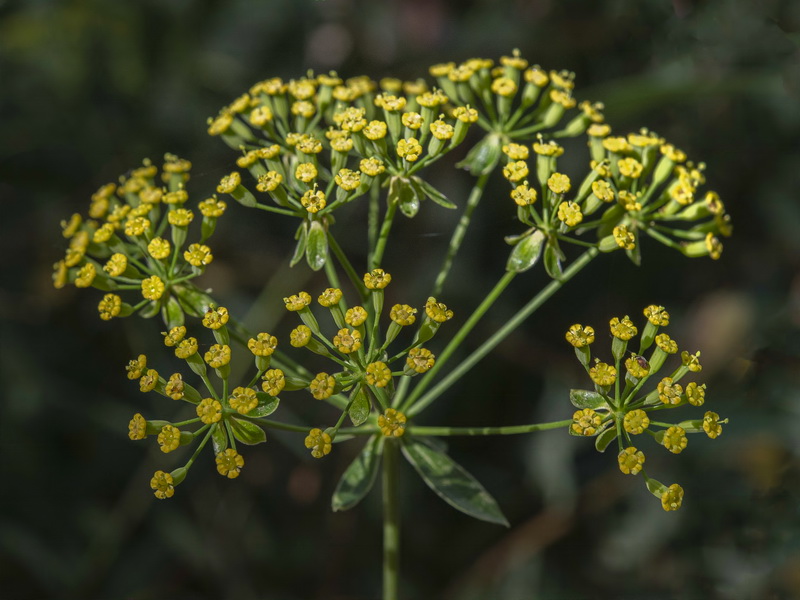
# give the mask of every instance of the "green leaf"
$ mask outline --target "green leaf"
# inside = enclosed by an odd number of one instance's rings
[[[617,427],[609,427],[604,431],[597,436],[595,443],[596,449],[600,452],[604,452],[609,444],[617,437]]]
[[[296,232],[295,237],[298,241],[296,248],[290,262],[290,267],[296,265],[303,257],[306,251],[307,240],[308,236],[307,231],[307,223],[303,222],[298,228]]]
[[[457,207],[454,203],[450,202],[443,193],[438,190],[421,178],[415,176],[411,179],[420,187],[424,194],[434,202],[443,207],[449,209],[456,209]]]
[[[279,398],[270,395],[264,392],[257,392],[258,403],[257,407],[252,410],[248,413],[248,416],[253,417],[265,417],[271,415],[279,407]]]
[[[558,246],[557,241],[551,238],[548,241],[544,249],[544,264],[547,274],[553,279],[560,280],[562,276],[561,260],[564,258],[563,254]]]
[[[228,446],[228,437],[225,428],[220,421],[212,426],[212,434],[211,436],[214,453],[218,454],[225,451]]]
[[[477,176],[490,173],[497,164],[501,156],[502,140],[500,136],[496,134],[488,134],[472,148],[463,161],[459,162],[456,167],[468,169],[473,176]]]
[[[313,271],[319,271],[325,264],[328,254],[328,243],[326,233],[321,223],[317,221],[313,221],[307,238],[306,251],[306,261]]]
[[[532,233],[519,241],[514,247],[507,261],[506,271],[520,273],[532,268],[536,263],[541,255],[543,246],[546,236],[540,230],[535,229]]]
[[[588,408],[595,409],[607,405],[605,398],[600,394],[594,391],[576,389],[572,389],[570,392],[570,401],[577,409],[584,409]]]
[[[354,507],[363,499],[373,486],[378,472],[383,447],[382,436],[375,435],[370,439],[356,458],[348,467],[341,477],[332,498],[332,511],[343,511]]]
[[[353,425],[357,427],[364,423],[368,418],[370,413],[371,407],[369,396],[366,390],[362,387],[358,391],[349,409],[348,413]]]
[[[505,526],[509,526],[496,501],[476,479],[447,455],[413,439],[402,444],[403,454],[430,488],[446,502],[458,510],[477,519]]]
[[[165,304],[162,308],[162,318],[166,326],[170,329],[184,324],[184,313],[177,298],[170,296]]]
[[[266,435],[263,429],[259,426],[251,421],[234,417],[231,417],[230,422],[231,428],[236,439],[241,442],[248,445],[255,445],[266,441]]]
[[[395,176],[390,181],[388,200],[389,203],[397,202],[401,211],[406,217],[413,218],[418,213],[420,205],[420,197],[409,179],[403,177]]]

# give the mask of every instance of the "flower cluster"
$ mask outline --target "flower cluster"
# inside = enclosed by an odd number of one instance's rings
[[[259,422],[277,409],[279,404],[278,394],[285,388],[296,389],[305,384],[283,377],[277,369],[269,369],[271,357],[277,346],[277,338],[267,333],[260,333],[248,341],[247,345],[254,358],[256,373],[248,384],[230,388],[231,355],[228,311],[223,307],[210,307],[202,318],[203,326],[212,331],[215,342],[203,353],[196,337],[187,337],[186,326],[176,326],[163,334],[165,346],[173,349],[176,356],[185,361],[191,371],[202,380],[205,390],[204,394],[187,381],[179,371],[166,378],[149,366],[146,356],[142,355],[130,361],[126,368],[129,380],[138,380],[141,392],[154,391],[166,397],[191,404],[195,416],[179,422],[146,419],[138,412],[129,423],[130,440],[141,440],[148,436],[155,436],[162,452],[167,453],[200,440],[197,449],[185,465],[171,472],[157,471],[150,482],[157,498],[170,498],[204,446],[211,440],[218,472],[224,477],[236,478],[244,465],[244,459],[237,449],[236,442],[249,445],[266,442],[266,435]],[[263,379],[262,392],[255,388],[258,381]],[[186,427],[197,427],[192,432]]]
[[[633,441],[636,435],[646,434],[671,453],[678,454],[688,446],[687,434],[703,432],[712,440],[721,435],[724,422],[716,412],[706,411],[702,419],[687,420],[676,423],[657,421],[655,412],[689,405],[700,408],[705,402],[706,386],[695,381],[680,383],[686,376],[700,372],[699,352],[691,354],[686,351],[680,353],[680,364],[668,375],[660,378],[654,389],[647,393],[642,392],[643,387],[656,376],[671,355],[679,355],[678,345],[665,333],[658,332],[669,323],[669,314],[662,306],[651,305],[643,310],[647,319],[636,352],[628,352],[629,341],[638,334],[638,329],[628,317],[612,319],[610,323],[613,363],[605,363],[596,358],[592,364],[590,346],[596,340],[593,327],[575,324],[566,332],[566,339],[575,349],[576,354],[594,384],[594,390],[572,390],[569,397],[576,408],[569,430],[572,435],[596,437],[596,447],[601,452],[616,439],[618,443],[618,464],[622,473],[634,475],[642,473],[649,491],[661,500],[664,511],[678,510],[682,502],[683,490],[677,483],[667,486],[647,476],[644,469],[645,455]]]
[[[63,236],[70,241],[65,257],[54,265],[53,281],[57,289],[70,283],[80,288],[93,287],[107,292],[98,305],[99,316],[105,320],[126,316],[136,312],[145,317],[152,317],[162,311],[165,323],[175,326],[183,324],[184,311],[198,317],[207,305],[207,298],[192,285],[191,280],[204,272],[205,268],[214,259],[211,249],[205,243],[215,230],[218,218],[226,211],[226,203],[213,196],[202,201],[196,206],[201,216],[200,236],[187,245],[190,225],[195,218],[195,211],[186,207],[189,197],[184,185],[189,179],[191,162],[167,154],[159,178],[157,167],[146,160],[142,166],[121,177],[118,184],[106,184],[93,194],[86,218],[77,213],[62,223]],[[125,302],[118,292],[127,290],[138,292],[140,298],[132,304]]]
[[[286,309],[297,314],[302,321],[290,334],[290,345],[299,348],[305,348],[332,361],[336,366],[335,373],[321,372],[314,374],[305,387],[314,399],[330,401],[343,409],[336,426],[324,430],[314,427],[304,442],[315,457],[321,458],[330,452],[332,442],[347,415],[357,428],[369,419],[374,407],[378,410],[377,426],[385,436],[396,437],[404,435],[406,416],[391,406],[394,395],[396,379],[412,377],[429,371],[435,363],[435,355],[422,345],[435,335],[441,324],[453,317],[452,311],[434,298],[429,298],[418,319],[419,310],[407,304],[394,304],[389,311],[389,323],[384,333],[379,325],[384,313],[384,290],[391,281],[391,275],[377,268],[365,274],[363,280],[370,297],[363,305],[348,306],[340,288],[328,288],[319,295],[316,302],[327,309],[336,328],[336,334],[325,335],[311,309],[313,300],[310,294],[303,292],[284,298]],[[391,353],[389,348],[403,330],[416,325],[416,331],[399,352]],[[346,400],[337,404],[334,397],[346,392]]]

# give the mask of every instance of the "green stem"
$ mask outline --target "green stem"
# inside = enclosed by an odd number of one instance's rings
[[[410,426],[406,428],[406,432],[413,435],[424,436],[467,436],[490,435],[508,435],[523,434],[567,427],[573,422],[571,418],[563,421],[513,426],[489,427],[464,427]]]
[[[372,264],[372,254],[377,242],[379,214],[379,200],[380,188],[377,182],[373,182],[370,192],[368,215],[368,264]]]
[[[391,229],[396,211],[398,207],[398,202],[390,202],[381,228],[380,234],[371,257],[371,268],[373,269],[378,267],[381,263],[388,239],[389,233]]]
[[[460,329],[442,352],[437,357],[434,365],[421,379],[402,406],[401,412],[405,412],[421,395],[431,382],[433,378],[459,346],[484,314],[492,305],[517,274],[513,272],[507,272],[499,281]]]
[[[410,417],[418,414],[459,379],[512,332],[558,290],[597,256],[600,251],[596,248],[591,248],[586,251],[564,271],[560,280],[554,280],[549,284],[524,306],[483,344],[474,351],[452,371],[438,384],[424,396],[420,398],[410,410],[403,411]],[[417,390],[426,381],[423,379],[404,405],[408,407],[418,397]],[[451,353],[455,348],[452,343],[446,349]],[[438,362],[426,376],[435,371]]]
[[[398,600],[399,560],[399,521],[397,455],[398,450],[396,441],[387,439],[384,447],[383,458],[382,488],[383,496],[383,600]]]
[[[293,211],[288,209],[273,207],[269,205],[259,203],[255,205],[255,208],[265,211],[279,214],[288,216],[297,217],[298,215],[297,211]]]
[[[306,426],[299,426],[262,418],[253,418],[250,419],[268,428],[301,433],[308,433],[310,427]]]
[[[341,247],[329,231],[328,234],[328,240],[330,248],[361,297],[363,303],[368,298],[368,292],[364,285],[363,281],[355,270]]]
[[[483,193],[486,184],[491,173],[485,173],[479,177],[472,190],[468,198],[466,206],[457,226],[452,235],[446,256],[439,272],[436,278],[433,290],[431,296],[438,297],[442,290],[445,281],[450,271],[454,259],[463,241],[464,236],[471,221],[472,214],[479,203]]]

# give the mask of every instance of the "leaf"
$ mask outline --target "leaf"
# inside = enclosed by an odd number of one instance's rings
[[[353,425],[357,427],[364,423],[368,419],[371,408],[370,400],[367,391],[362,387],[358,391],[349,409],[349,413],[348,413]]]
[[[248,413],[249,417],[265,417],[271,415],[278,408],[280,400],[276,397],[274,397],[264,392],[257,392],[258,403],[257,407],[252,410]]]
[[[430,488],[446,502],[458,510],[477,519],[501,525],[509,526],[496,501],[476,479],[447,455],[432,448],[428,445],[412,440],[402,444],[403,454]]]
[[[544,249],[544,264],[547,274],[553,279],[560,280],[563,272],[561,266],[561,260],[563,256],[556,242],[550,239]]]
[[[450,202],[443,193],[438,190],[421,178],[415,176],[412,179],[422,190],[426,196],[439,205],[448,209],[456,209],[457,207],[454,203]]]
[[[225,451],[228,446],[228,436],[222,423],[218,422],[212,426],[212,432],[211,436],[214,453],[218,454]]]
[[[602,395],[594,391],[576,389],[572,389],[570,392],[570,402],[577,408],[584,409],[588,408],[593,409],[606,405],[606,400]]]
[[[354,507],[365,497],[374,484],[379,468],[383,446],[381,437],[376,435],[371,438],[364,447],[361,452],[342,474],[332,498],[332,511],[343,511]]]
[[[609,427],[604,431],[597,436],[595,443],[596,449],[600,452],[604,452],[609,444],[617,437],[617,427]]]
[[[241,442],[248,445],[255,445],[266,441],[266,435],[263,429],[256,424],[248,420],[231,417],[230,422],[231,428],[236,439]]]
[[[541,256],[543,244],[546,238],[542,231],[535,229],[532,233],[518,242],[514,247],[507,261],[506,270],[510,272],[514,272],[518,273],[523,272],[533,267]]]
[[[303,222],[298,228],[296,232],[295,237],[298,241],[296,248],[290,262],[290,267],[296,265],[302,258],[306,252],[307,238],[307,223]]]
[[[310,268],[315,271],[319,271],[325,264],[328,254],[328,242],[326,233],[321,223],[317,221],[313,221],[307,237],[306,252],[306,259]]]
[[[420,205],[420,197],[409,179],[403,177],[395,176],[390,181],[388,200],[390,204],[394,202],[398,203],[401,212],[408,218],[413,218],[418,213]]]
[[[483,175],[491,172],[499,161],[501,154],[502,141],[499,135],[495,134],[488,134],[472,148],[463,161],[459,162],[456,167],[468,169],[473,176]]]

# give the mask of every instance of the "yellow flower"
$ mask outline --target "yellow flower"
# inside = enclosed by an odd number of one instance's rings
[[[77,288],[85,288],[91,286],[96,276],[96,269],[93,263],[86,263],[78,272],[74,283]]]
[[[357,327],[361,325],[366,321],[368,314],[366,310],[361,306],[355,306],[348,309],[345,314],[345,322],[352,327]]]
[[[102,320],[109,320],[119,315],[121,311],[122,301],[118,295],[111,293],[109,293],[104,295],[103,299],[99,302],[98,307],[99,315]]]
[[[358,350],[362,345],[360,332],[356,329],[341,328],[333,339],[333,345],[341,352],[345,354],[349,354]]]
[[[678,351],[678,347],[676,342],[671,339],[669,335],[665,333],[661,333],[655,337],[655,341],[658,347],[663,351],[668,354],[674,354]]]
[[[346,191],[353,191],[359,187],[361,180],[361,175],[358,171],[353,171],[344,167],[335,175],[334,180],[339,187]]]
[[[154,476],[151,478],[150,485],[153,490],[156,498],[161,499],[171,498],[174,494],[174,482],[173,477],[168,473],[160,470],[155,472]]]
[[[577,348],[581,348],[589,345],[595,341],[595,330],[590,326],[584,326],[580,324],[573,324],[568,330],[565,336],[567,342]]]
[[[213,344],[204,356],[204,360],[213,368],[217,369],[229,364],[231,357],[231,351],[230,346],[223,344]]]
[[[283,176],[279,173],[275,171],[269,171],[261,175],[258,178],[256,189],[261,192],[270,192],[275,190],[283,181]]]
[[[143,216],[139,216],[128,220],[125,224],[124,229],[125,234],[129,236],[141,236],[151,228],[151,222]]]
[[[227,207],[227,203],[221,200],[217,200],[214,196],[213,198],[208,198],[202,201],[197,205],[202,215],[207,218],[217,218],[223,215]]]
[[[213,424],[219,422],[222,417],[222,406],[220,402],[212,398],[204,398],[197,404],[196,411],[197,415],[204,424]]]
[[[453,111],[452,116],[462,122],[468,124],[477,122],[479,117],[477,110],[474,109],[467,106],[457,106]]]
[[[373,177],[381,174],[385,171],[385,167],[382,161],[379,158],[374,157],[370,158],[361,159],[359,166],[359,170],[366,175]]]
[[[627,226],[623,224],[613,227],[612,233],[615,243],[621,248],[625,250],[633,250],[636,246],[636,239],[634,234],[630,231],[629,231]]]
[[[92,241],[99,244],[102,244],[110,240],[115,231],[115,227],[113,223],[105,223],[97,229],[94,233],[92,237]]]
[[[649,426],[650,420],[646,412],[640,409],[634,409],[625,414],[623,421],[623,426],[626,431],[631,434],[636,435],[643,433]]]
[[[678,510],[681,506],[684,494],[683,488],[677,484],[673,484],[662,494],[661,498],[662,506],[665,511],[671,511]]]
[[[154,301],[160,299],[165,290],[165,285],[161,279],[158,276],[154,275],[143,280],[141,284],[142,295],[146,299]]]
[[[70,221],[62,220],[60,224],[62,228],[62,234],[64,238],[71,238],[79,229],[82,223],[82,218],[80,214],[75,213],[71,216]]]
[[[175,400],[179,400],[183,398],[185,388],[181,373],[173,373],[165,386],[165,394],[169,397]]]
[[[188,199],[188,194],[185,189],[180,189],[168,193],[163,196],[163,202],[167,204],[181,204],[185,203]],[[160,197],[160,190],[155,190],[155,193],[150,193],[149,197],[155,198]],[[145,193],[144,191],[140,196]]]
[[[529,169],[527,163],[522,160],[517,160],[519,161],[509,162],[503,169],[503,174],[506,179],[512,182],[518,182],[524,179],[529,173]]]
[[[561,202],[558,208],[557,214],[558,218],[568,226],[573,227],[579,224],[583,219],[583,215],[578,204],[571,201]]]
[[[628,447],[618,454],[618,462],[621,473],[635,475],[640,472],[645,461],[645,455],[634,447]]]
[[[563,155],[564,151],[563,147],[558,144],[554,141],[551,140],[546,143],[540,141],[533,144],[532,147],[535,153],[540,156],[557,157]]]
[[[418,373],[425,373],[435,365],[435,357],[428,349],[418,347],[410,349],[406,358],[406,363],[409,368]]]
[[[282,370],[278,369],[271,369],[266,371],[262,378],[262,390],[271,396],[278,396],[285,386],[286,385],[285,376]]]
[[[129,438],[134,441],[141,440],[146,437],[146,421],[140,413],[136,413],[128,424],[129,432]]]
[[[411,162],[416,161],[420,156],[422,152],[422,148],[417,139],[412,137],[413,138],[402,139],[397,142],[396,152],[399,157]]]
[[[181,207],[180,209],[170,210],[167,216],[169,224],[178,227],[186,227],[190,224],[194,217],[193,211]]]
[[[64,261],[62,260],[53,265],[54,271],[53,276],[53,284],[56,289],[60,289],[64,287],[68,282],[68,269]]]
[[[215,308],[209,307],[203,316],[202,323],[204,327],[214,330],[217,330],[227,324],[230,316],[227,308],[221,306]]]
[[[672,378],[665,376],[657,386],[658,396],[662,403],[675,405],[680,403],[683,390],[681,385],[673,382]]]
[[[123,274],[127,268],[127,258],[124,254],[118,253],[114,253],[109,259],[103,268],[110,276],[117,277]]]
[[[241,414],[246,414],[253,410],[258,404],[257,392],[251,388],[240,387],[236,387],[229,398],[229,406]]]
[[[598,361],[595,366],[590,369],[589,373],[590,377],[598,386],[605,387],[613,385],[616,380],[617,374],[615,367]]]
[[[301,310],[309,306],[312,300],[310,294],[304,291],[299,292],[299,293],[283,299],[287,310],[294,312]]]
[[[309,327],[305,325],[300,325],[290,332],[290,345],[297,348],[306,346],[310,341],[312,333]]]
[[[221,475],[231,479],[238,477],[240,472],[244,465],[244,459],[236,450],[229,448],[217,454],[215,460],[217,467],[217,472]]]
[[[129,361],[126,367],[127,376],[130,381],[141,377],[146,369],[147,361],[146,355],[141,354],[135,359]]]
[[[216,189],[217,193],[231,194],[241,183],[241,177],[238,172],[234,171],[222,178]]]
[[[517,205],[522,207],[534,204],[537,199],[537,194],[536,190],[529,187],[527,181],[522,184],[515,187],[510,193],[511,197]]]
[[[595,434],[602,423],[602,416],[592,409],[587,408],[576,411],[573,415],[573,422],[570,427],[575,434],[587,436],[591,436]]]
[[[249,338],[247,345],[251,352],[256,356],[260,356],[264,357],[271,356],[277,347],[278,341],[276,337],[264,332],[257,334],[256,338]]]
[[[157,441],[162,452],[168,453],[177,449],[180,444],[180,437],[181,433],[179,429],[171,425],[165,425],[161,430],[157,437]]]
[[[650,367],[646,359],[641,356],[631,355],[625,362],[626,369],[627,369],[631,376],[637,379],[641,379],[649,374]]]
[[[370,140],[374,141],[382,139],[387,135],[387,125],[384,121],[376,120],[372,120],[366,125],[362,131],[363,135]]]
[[[638,329],[633,324],[627,315],[621,319],[614,317],[610,322],[610,330],[612,335],[620,340],[627,341],[629,340],[638,333]]]
[[[392,408],[388,408],[383,415],[379,415],[377,420],[378,426],[385,437],[401,437],[404,433],[407,420],[406,416],[402,413]]]
[[[391,275],[382,269],[377,268],[364,275],[363,280],[367,289],[374,290],[384,289],[391,281]]]
[[[592,183],[592,191],[597,198],[604,202],[611,202],[615,199],[614,191],[608,181],[602,179],[598,179]]]
[[[334,393],[335,383],[335,378],[323,372],[316,375],[309,385],[309,390],[314,398],[318,400],[323,400],[328,398]]]
[[[602,143],[603,147],[610,152],[617,153],[622,153],[631,151],[632,147],[624,137],[606,137]]]
[[[147,250],[150,256],[158,260],[166,259],[170,255],[171,249],[170,242],[160,237],[153,238],[148,244]]]
[[[222,113],[215,118],[209,120],[208,125],[207,133],[212,136],[216,136],[221,134],[228,130],[233,121],[233,115],[226,113]]]
[[[140,387],[140,391],[144,393],[152,391],[158,383],[159,379],[159,376],[156,370],[152,369],[148,369],[145,374],[141,377],[139,381]]]
[[[687,447],[688,441],[684,429],[678,426],[670,426],[664,433],[662,443],[671,453],[678,454]]]
[[[547,183],[548,188],[555,194],[563,194],[567,192],[571,189],[571,183],[569,178],[567,175],[555,172],[548,178]]]
[[[665,326],[669,325],[669,314],[663,306],[651,305],[644,309],[644,314],[650,323],[656,326]]]
[[[699,372],[702,370],[702,366],[699,361],[699,357],[700,353],[699,351],[692,355],[686,351],[681,352],[681,360],[683,365],[688,368],[689,371],[694,372]]]
[[[417,309],[405,304],[401,305],[399,304],[395,304],[390,311],[390,319],[401,326],[411,326],[416,320],[415,314],[417,313]]]
[[[386,363],[379,361],[367,364],[365,380],[369,384],[381,388],[389,384],[391,380],[391,370]]]
[[[633,158],[623,158],[618,161],[618,167],[621,174],[631,178],[638,178],[641,176],[643,169],[643,165],[637,160]]]
[[[184,253],[184,258],[186,262],[195,267],[199,267],[208,265],[214,259],[210,249],[207,245],[196,243],[192,243]]]
[[[430,126],[430,130],[433,136],[434,137],[439,140],[447,140],[452,138],[454,134],[454,129],[452,125],[448,124],[441,120],[435,120]]]
[[[322,190],[315,189],[311,190],[307,190],[301,198],[301,204],[308,212],[314,214],[325,208],[326,204],[326,195]]]
[[[295,178],[305,183],[309,183],[317,177],[318,173],[316,166],[314,164],[309,162],[310,163],[299,163],[295,170]]]
[[[448,309],[444,303],[439,302],[433,297],[429,297],[425,305],[425,310],[428,318],[438,323],[443,323],[451,319],[454,315],[453,311]]]
[[[719,414],[709,411],[705,413],[702,426],[709,438],[716,439],[722,432],[722,425],[719,419]]]
[[[527,159],[529,155],[529,151],[527,146],[519,144],[513,143],[502,146],[502,150],[510,159],[514,161],[523,160],[523,161]]]
[[[492,81],[491,88],[492,92],[503,97],[511,97],[517,92],[517,84],[512,79],[505,77],[498,77]]]
[[[332,439],[330,435],[318,428],[313,428],[304,441],[305,447],[311,450],[311,453],[314,458],[321,458],[331,452],[332,448]]]
[[[189,337],[179,342],[175,349],[175,356],[182,359],[186,359],[198,352],[198,344],[197,339],[193,337]]]
[[[185,326],[176,326],[171,329],[166,333],[161,332],[165,337],[164,342],[166,347],[172,347],[174,346],[184,339],[187,330]]]
[[[720,258],[722,252],[723,246],[719,239],[709,232],[705,238],[705,244],[709,255],[711,259],[716,260]]]
[[[685,392],[689,403],[694,406],[700,406],[704,404],[706,384],[699,385],[695,382],[690,382],[686,387]]]
[[[327,288],[318,298],[319,304],[325,307],[331,307],[338,304],[342,297],[342,291],[337,288]]]

